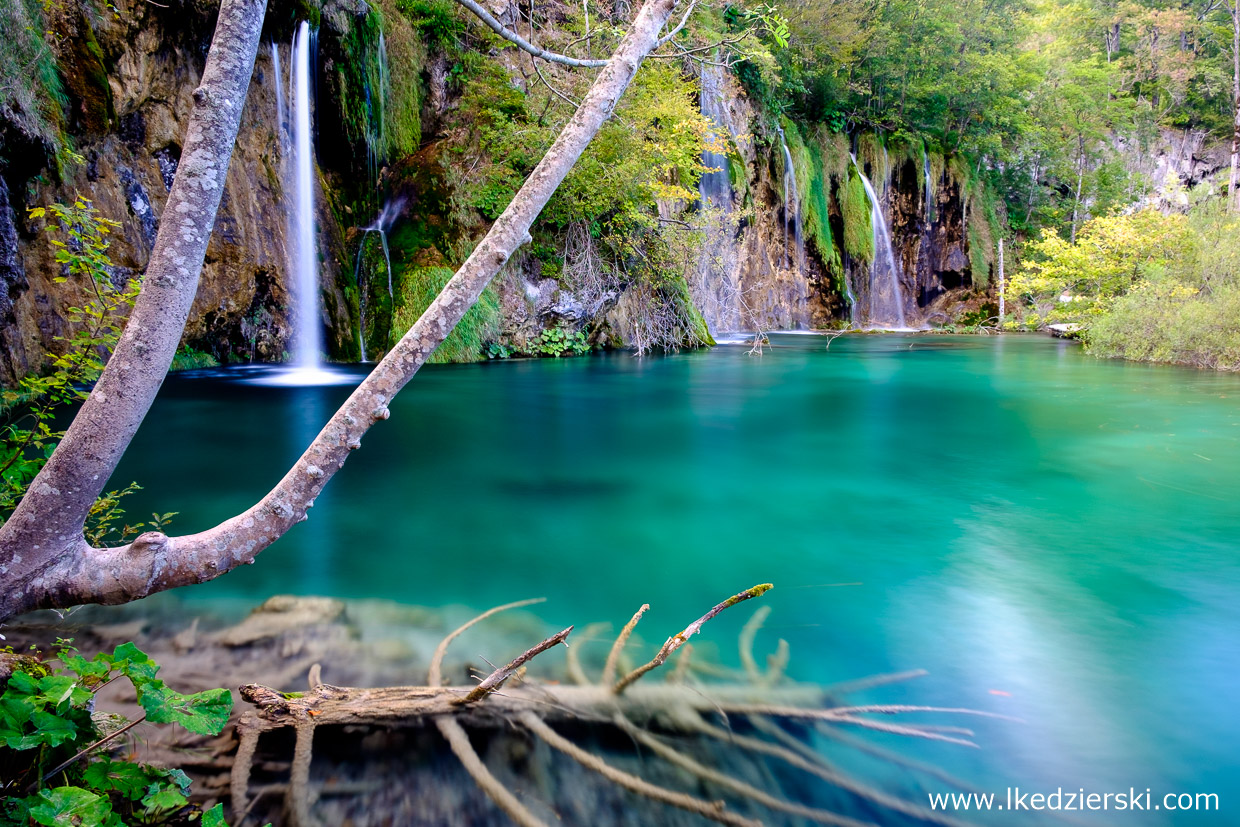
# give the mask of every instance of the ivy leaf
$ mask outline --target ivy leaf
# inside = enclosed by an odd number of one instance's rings
[[[202,814],[201,827],[228,827],[223,814],[223,804],[221,803]]]
[[[107,662],[98,658],[88,659],[78,654],[62,654],[58,657],[66,669],[82,678],[104,680],[108,677],[111,669]]]
[[[150,784],[150,777],[145,767],[129,762],[115,762],[105,759],[90,764],[83,773],[83,782],[90,787],[101,792],[115,791],[130,799],[139,799]]]
[[[181,792],[174,787],[161,784],[153,784],[147,794],[142,798],[141,802],[149,814],[154,815],[164,811],[179,809],[187,804],[188,800]]]
[[[119,645],[111,656],[104,655],[100,656],[110,664],[112,668],[124,674],[134,685],[136,689],[141,689],[142,685],[155,681],[155,676],[159,669],[157,664],[134,644],[131,642]]]
[[[46,210],[42,207],[36,207],[28,210],[28,217],[31,219],[38,219],[44,217]]]
[[[175,723],[196,734],[218,735],[226,724],[232,708],[231,692],[224,688],[208,690],[190,695],[181,695],[163,685],[158,687],[152,686],[141,693],[140,703],[146,711],[148,720],[154,723]]]
[[[75,706],[84,704],[89,700],[91,693],[79,685],[77,679],[71,676],[59,675],[53,675],[39,679],[38,686],[40,694],[39,699],[52,708],[60,708],[66,701]]]
[[[38,824],[47,827],[98,827],[111,812],[110,804],[106,798],[77,787],[60,787],[41,790],[35,797],[36,801],[29,809],[29,816]]]
[[[31,717],[31,722],[35,725],[36,729],[34,736],[42,742],[54,747],[76,738],[78,731],[73,722],[63,717],[40,710],[36,710]],[[20,749],[23,747],[14,747]]]

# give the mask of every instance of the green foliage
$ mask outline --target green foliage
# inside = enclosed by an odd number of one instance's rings
[[[1232,284],[1210,291],[1190,291],[1173,282],[1142,282],[1124,296],[1116,300],[1108,312],[1094,321],[1086,333],[1087,346],[1095,355],[1236,371],[1240,369],[1240,326],[1235,321],[1240,318],[1240,286]]]
[[[451,0],[397,0],[396,5],[430,46],[438,48],[446,48],[456,43],[466,31],[466,24],[456,3]]]
[[[45,663],[27,655],[18,662],[0,699],[0,791],[0,827],[25,827],[30,824],[81,827],[181,824],[198,811],[189,807],[190,780],[182,771],[111,759],[105,746],[121,729],[115,726],[106,733],[93,714],[96,691],[119,677],[129,680],[150,723],[173,723],[196,734],[216,735],[224,728],[231,710],[231,694],[223,688],[182,696],[157,678],[158,665],[132,643],[121,644],[112,654],[100,653],[87,660],[67,641],[58,641],[56,660]],[[221,806],[202,814],[202,825],[224,826]],[[55,787],[44,786],[55,779]]]
[[[542,330],[539,336],[530,343],[535,354],[557,358],[566,355],[581,355],[589,352],[590,348],[585,335],[582,331],[575,331],[561,327],[555,327]]]
[[[97,379],[120,336],[141,285],[133,278],[118,286],[112,279],[108,236],[117,223],[100,217],[89,200],[79,197],[71,204],[58,204],[30,210],[31,220],[44,219],[49,213],[56,222],[50,227],[56,262],[63,267],[55,282],[73,282],[86,298],[81,307],[69,307],[66,317],[74,333],[56,340],[63,343],[64,352],[51,355],[51,371],[45,375],[31,374],[21,378],[15,390],[0,392],[0,521],[11,513],[64,434],[58,419],[65,409],[88,397],[87,385]],[[132,486],[105,494],[94,507],[87,528],[88,536],[107,537],[123,512],[117,506],[118,500],[137,489]],[[121,537],[137,533],[145,524],[139,523],[122,529]]]
[[[1097,355],[1240,371],[1240,259],[1240,216],[1227,210],[1226,198],[1215,196],[1190,192],[1191,210],[1185,215],[1165,216],[1149,211],[1107,219],[1095,219],[1081,228],[1079,249],[1060,253],[1034,275],[1040,279],[1065,279],[1064,267],[1081,267],[1092,279],[1070,283],[1086,297],[1096,296],[1090,314],[1075,315],[1088,326],[1083,335],[1089,349]]]
[[[487,287],[479,300],[466,314],[435,352],[429,361],[437,363],[475,361],[483,356],[485,346],[498,335],[500,316],[498,293],[493,285]],[[393,263],[398,273],[397,302],[393,319],[392,344],[409,330],[455,273],[451,268],[411,266],[403,268]]]
[[[176,371],[218,367],[220,362],[212,354],[201,351],[187,345],[182,345],[177,351],[171,364],[170,370]]]
[[[870,200],[858,171],[855,166],[850,169],[847,180],[840,189],[841,209],[844,226],[844,250],[856,260],[867,263],[873,260],[874,254],[873,228],[871,211],[872,207]]]
[[[0,125],[9,120],[26,137],[41,142],[62,162],[72,157],[64,135],[65,111],[68,101],[54,56],[48,46],[43,6],[39,0],[6,0],[0,7]]]
[[[1157,281],[1169,285],[1177,279],[1176,272],[1190,273],[1195,268],[1196,242],[1185,215],[1164,215],[1152,209],[1131,214],[1092,219],[1080,229],[1077,245],[1068,242],[1052,229],[1044,230],[1039,240],[1027,246],[1024,264],[1007,282],[1007,299],[1029,327],[1053,323],[1089,324],[1095,317],[1107,311],[1112,301],[1142,282]],[[1192,288],[1182,281],[1179,286],[1192,292]]]

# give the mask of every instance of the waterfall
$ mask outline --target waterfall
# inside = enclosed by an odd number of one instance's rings
[[[276,128],[278,149],[281,159],[287,154],[287,132],[288,128],[286,107],[284,95],[284,87],[279,50],[274,40],[270,45],[273,70],[277,109],[277,117]]]
[[[372,77],[369,71],[365,73],[364,90],[367,117],[364,137],[367,154],[367,170],[370,181],[377,193],[380,170],[386,159],[387,144],[386,133],[386,106],[389,99],[390,85],[385,36],[380,32],[377,40],[375,62],[377,69],[377,77]],[[372,87],[372,79],[376,82],[377,89]]]
[[[366,283],[360,277],[362,262],[368,237],[372,233],[378,234],[380,240],[385,262],[389,301],[394,305],[394,288],[393,284],[390,251],[387,234],[403,210],[404,200],[398,199],[384,204],[375,220],[369,225],[363,228],[355,263],[355,279],[359,292],[359,340],[361,351],[361,361],[367,361],[365,342]]]
[[[853,154],[852,159],[871,205],[873,256],[868,294],[868,312],[863,315],[863,322],[870,326],[906,329],[905,303],[901,282],[901,271],[894,255],[889,226],[883,213],[878,195]]]
[[[704,206],[709,205],[727,212],[731,212],[733,193],[727,156],[707,148],[702,155],[702,165],[713,170],[702,174],[699,184],[699,191]],[[703,65],[701,72],[700,108],[703,115],[710,120],[717,133],[725,129],[725,105],[723,99],[723,75],[721,66]]]
[[[702,152],[701,163],[712,171],[703,173],[699,181],[702,229],[704,237],[690,284],[692,297],[713,335],[739,329],[743,323],[743,292],[739,276],[740,251],[737,239],[739,217],[733,213],[733,193],[728,157],[724,152],[723,136],[736,137],[728,127],[725,70],[718,62],[704,62],[701,68],[700,110],[710,123],[718,142]]]
[[[935,195],[932,183],[928,154],[923,148],[923,167],[924,183],[923,206],[926,221],[931,221],[933,212],[931,206]]]
[[[293,364],[304,370],[317,371],[321,366],[322,336],[319,306],[319,280],[314,211],[314,170],[312,116],[311,60],[316,38],[307,21],[298,26],[293,45],[291,62],[292,82],[291,97],[293,114],[291,153],[294,196],[289,228],[290,256],[293,272],[294,329],[292,355]]]
[[[805,265],[805,256],[802,226],[794,163],[784,135],[783,129],[779,127],[778,132],[780,138],[785,167],[784,172],[784,190],[785,268],[790,269],[792,265],[792,259],[789,250],[789,225],[793,227],[793,239],[795,243],[796,265],[798,272],[803,272]]]

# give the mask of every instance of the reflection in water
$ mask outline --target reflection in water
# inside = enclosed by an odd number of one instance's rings
[[[639,360],[626,355],[424,368],[322,496],[308,520],[243,570],[179,594],[191,602],[299,591],[437,605],[461,602],[480,607],[545,594],[548,623],[624,622],[643,601],[650,640],[680,627],[722,596],[767,579],[777,587],[762,599],[774,610],[756,640],[760,657],[788,639],[795,678],[825,682],[924,667],[930,677],[873,693],[875,699],[983,708],[1024,718],[1025,724],[970,719],[984,750],[900,741],[897,749],[999,791],[1008,786],[1222,792],[1235,782],[1240,716],[1233,701],[1240,676],[1240,558],[1235,530],[1240,514],[1240,377],[1091,360],[1071,345],[1030,337],[847,336],[835,339],[777,334],[761,358],[739,346]],[[178,510],[176,531],[199,530],[243,509],[270,488],[350,387],[283,388],[171,376],[117,477],[146,485],[134,513]],[[749,612],[717,617],[699,648],[735,664],[735,635]],[[824,741],[836,760],[861,764],[890,788],[923,795],[926,784],[884,765],[845,755]]]

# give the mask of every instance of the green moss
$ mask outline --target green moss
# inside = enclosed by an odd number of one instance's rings
[[[997,200],[995,194],[979,180],[967,195],[966,219],[968,227],[969,254],[973,284],[980,287],[989,284],[991,271],[997,260],[997,239],[1002,235],[1002,224],[997,213]]]
[[[501,320],[498,293],[492,284],[486,288],[481,297],[433,354],[430,361],[438,363],[475,361],[482,358],[485,345],[497,336]],[[401,270],[394,264],[399,276],[396,306],[393,318],[392,344],[414,324],[455,273],[450,267],[411,267]]]
[[[685,346],[695,346],[699,344],[713,347],[716,343],[711,334],[708,325],[693,301],[688,285],[683,275],[677,275],[668,279],[668,288],[672,295],[673,300],[682,307],[689,320],[689,330],[685,332]]]
[[[24,133],[44,143],[53,155],[59,156],[68,145],[64,134],[65,112],[68,100],[54,56],[43,37],[47,24],[40,0],[7,0],[0,4],[0,77],[24,79],[16,83],[0,83],[0,109]]]
[[[844,250],[853,258],[866,263],[873,260],[874,254],[871,204],[860,176],[854,167],[840,189],[841,210],[844,224]]]
[[[869,167],[869,177],[874,187],[881,192],[885,182],[889,177],[889,158],[885,151],[884,145],[880,137],[873,133],[863,133],[858,138],[858,143],[856,155],[857,161],[863,168]]]
[[[383,101],[382,113],[386,152],[393,156],[412,154],[420,146],[422,138],[420,115],[422,106],[421,76],[426,64],[427,53],[424,41],[407,18],[396,12],[397,0],[386,0],[380,7],[382,11],[382,30],[385,37],[388,67],[386,94]]]
[[[797,168],[798,190],[801,200],[802,224],[807,237],[817,252],[820,260],[833,280],[840,295],[846,295],[841,255],[833,236],[830,224],[830,189],[832,184],[833,170],[829,170],[825,162],[821,144],[814,135],[809,141],[804,141],[795,124],[787,121],[784,126],[786,140]]]

